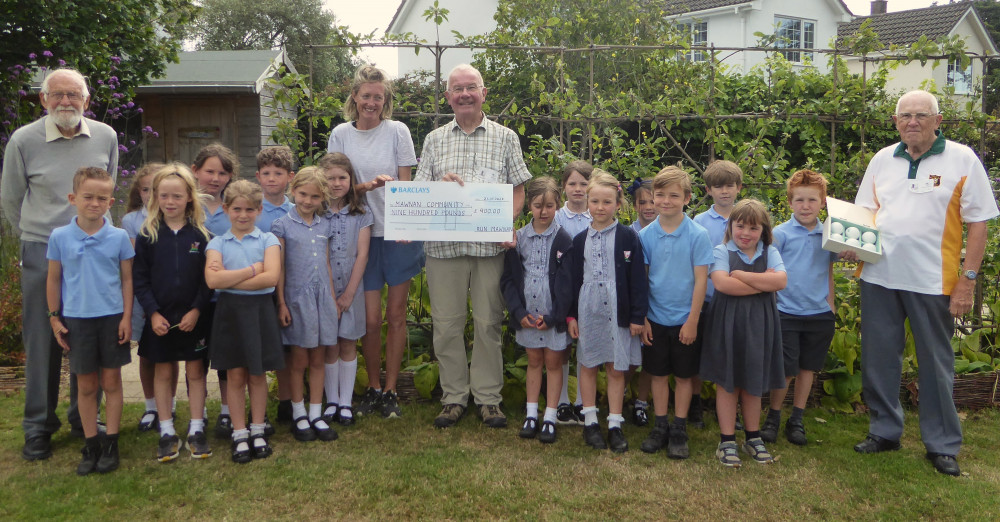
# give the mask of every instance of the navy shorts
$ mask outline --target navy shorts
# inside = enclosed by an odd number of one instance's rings
[[[802,370],[817,372],[822,370],[835,332],[835,318],[833,312],[825,312],[820,314],[802,316],[780,313],[782,336],[784,367],[786,377],[795,376]]]
[[[642,369],[653,376],[662,376],[673,375],[678,378],[690,378],[698,375],[700,366],[703,321],[699,320],[697,339],[690,345],[684,344],[679,340],[680,326],[666,326],[650,321],[652,333],[652,346],[642,345]]]
[[[122,313],[113,315],[91,318],[64,318],[63,322],[69,331],[67,338],[70,349],[69,353],[70,371],[74,374],[88,374],[96,372],[100,369],[117,369],[131,362],[131,348],[129,340],[119,345],[118,338],[118,328],[122,318]]]
[[[367,263],[363,279],[363,286],[365,291],[381,290],[386,284],[391,287],[407,282],[419,273],[423,269],[425,259],[422,242],[416,241],[408,243],[402,243],[395,241],[388,241],[381,237],[371,237],[369,245],[369,251]]]

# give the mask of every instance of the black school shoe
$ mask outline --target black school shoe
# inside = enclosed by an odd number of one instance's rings
[[[705,423],[703,419],[703,410],[704,412],[702,401],[700,396],[694,397],[693,395],[689,410],[687,424],[696,428],[701,429],[705,429]]]
[[[527,417],[519,433],[519,437],[525,439],[531,439],[535,438],[539,430],[538,426],[537,417]]]
[[[804,426],[801,420],[795,420],[789,419],[785,425],[785,434],[788,441],[796,445],[804,446],[808,443]]]
[[[232,436],[233,427],[230,415],[226,414],[219,414],[214,430],[214,434],[217,438],[224,439],[231,438]]]
[[[933,464],[937,472],[953,476],[960,476],[960,469],[956,459],[954,456],[928,452],[926,456]]]
[[[249,440],[249,444],[253,459],[263,459],[272,455],[273,451],[265,436],[258,435],[256,436],[251,436]],[[262,444],[257,443],[257,440],[261,440]]]
[[[327,442],[336,440],[339,436],[332,426],[328,425],[322,426],[318,423],[322,421],[322,418],[318,418],[311,422],[312,429],[316,434],[316,438],[321,441]]]
[[[636,406],[633,402],[631,418],[632,422],[635,426],[642,427],[646,427],[649,423],[648,414],[647,409]]]
[[[640,450],[646,453],[655,453],[664,447],[667,443],[670,432],[669,426],[665,424],[655,424],[646,439],[640,444]]]
[[[95,471],[101,455],[101,449],[100,442],[96,436],[91,439],[88,439],[81,451],[82,458],[76,470],[77,475],[81,476],[85,476]]]
[[[296,440],[303,442],[308,442],[316,440],[317,435],[311,425],[311,424],[305,428],[299,428],[298,425],[300,421],[306,421],[308,424],[308,419],[306,416],[302,416],[295,419],[294,420],[291,427],[291,432]]]
[[[51,443],[51,434],[47,433],[41,433],[25,437],[25,441],[22,450],[22,457],[27,461],[44,460],[50,458],[52,454]]]
[[[109,436],[105,436],[102,445],[99,459],[96,465],[96,471],[103,474],[116,470],[119,466],[120,459],[119,457],[118,438],[117,434]]]
[[[253,459],[253,455],[250,448],[249,438],[242,438],[237,440],[232,440],[232,452],[231,457],[233,462],[243,464],[251,462]],[[245,445],[246,449],[241,449],[240,445]]]
[[[158,412],[155,410],[147,410],[142,415],[138,424],[138,431],[142,432],[146,432],[159,429]]]
[[[871,454],[889,451],[895,451],[901,448],[900,442],[883,438],[869,433],[863,441],[854,446],[854,450],[859,453],[866,454]]]
[[[550,421],[545,421],[538,435],[538,439],[541,443],[550,444],[555,442],[557,438],[556,435],[556,426],[554,422]]]
[[[608,433],[608,444],[613,452],[618,453],[625,453],[628,449],[628,444],[621,428],[619,426],[614,428],[609,428]]]
[[[602,450],[607,449],[607,445],[602,435],[600,428],[598,424],[592,424],[588,425],[585,425],[583,431],[583,439],[587,445],[595,449]]]

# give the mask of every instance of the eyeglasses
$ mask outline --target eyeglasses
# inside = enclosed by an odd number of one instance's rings
[[[897,119],[904,122],[907,122],[913,119],[917,120],[919,122],[923,122],[937,114],[925,113],[901,113],[896,115]]]
[[[56,101],[60,101],[65,98],[68,98],[72,102],[76,102],[81,101],[85,98],[83,95],[77,92],[53,92],[49,93],[46,93],[46,97],[52,99]]]
[[[471,94],[476,94],[483,88],[478,85],[468,85],[466,86],[456,86],[449,88],[450,93],[462,95],[462,93],[467,92]]]

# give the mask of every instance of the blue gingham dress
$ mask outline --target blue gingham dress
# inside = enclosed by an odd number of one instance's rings
[[[641,365],[641,350],[639,336],[632,336],[628,327],[619,327],[617,313],[617,295],[614,252],[616,221],[601,231],[588,228],[584,251],[583,281],[578,298],[578,313],[579,339],[577,353],[578,361],[585,367],[592,368],[604,363],[612,362],[616,370],[625,371],[632,365]]]
[[[374,215],[370,208],[365,205],[363,214],[350,214],[347,205],[339,211],[332,211],[327,215],[331,222],[332,235],[329,243],[330,261],[332,269],[335,296],[340,297],[348,285],[358,253],[358,237],[361,230],[374,225]],[[340,315],[338,337],[349,340],[357,340],[366,333],[366,316],[363,281],[358,286],[350,307]]]
[[[307,226],[295,208],[273,222],[271,231],[285,242],[284,263],[284,291],[285,301],[292,318],[291,324],[281,330],[282,343],[305,348],[337,344],[338,328],[336,307],[330,287],[330,273],[327,265],[330,236],[332,232],[330,219],[317,213],[311,223]]]
[[[123,216],[121,220],[122,227],[127,233],[134,244],[140,231],[142,225],[148,214],[148,209],[144,206],[139,209],[128,213]],[[132,332],[131,341],[140,341],[145,321],[145,313],[137,297],[134,297],[133,303],[132,326]]]
[[[521,259],[524,271],[524,292],[527,313],[537,316],[551,314],[553,306],[549,284],[549,260],[553,241],[561,227],[554,221],[547,230],[540,234],[536,233],[531,223],[517,231],[517,249]],[[555,351],[564,350],[568,343],[567,332],[558,332],[553,324],[546,329],[542,330],[534,328],[522,328],[516,331],[516,342],[526,348],[548,348]]]

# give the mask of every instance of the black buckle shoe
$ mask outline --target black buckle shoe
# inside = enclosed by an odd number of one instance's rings
[[[587,445],[595,449],[602,450],[607,449],[607,445],[603,437],[598,424],[591,424],[589,425],[585,425],[583,431],[583,439]]]
[[[612,452],[619,453],[625,453],[628,449],[628,444],[621,428],[617,427],[615,428],[609,428],[608,433],[608,444]]]
[[[22,457],[26,460],[31,461],[48,459],[52,455],[51,442],[51,435],[47,432],[26,437],[22,451]]]
[[[118,439],[116,435],[115,438],[105,438],[101,450],[99,459],[96,465],[96,471],[103,474],[116,470],[119,466],[120,459],[119,456]]]
[[[854,450],[859,453],[866,454],[871,454],[889,451],[895,451],[901,448],[900,442],[887,439],[870,434],[868,434],[864,440],[854,446]]]

